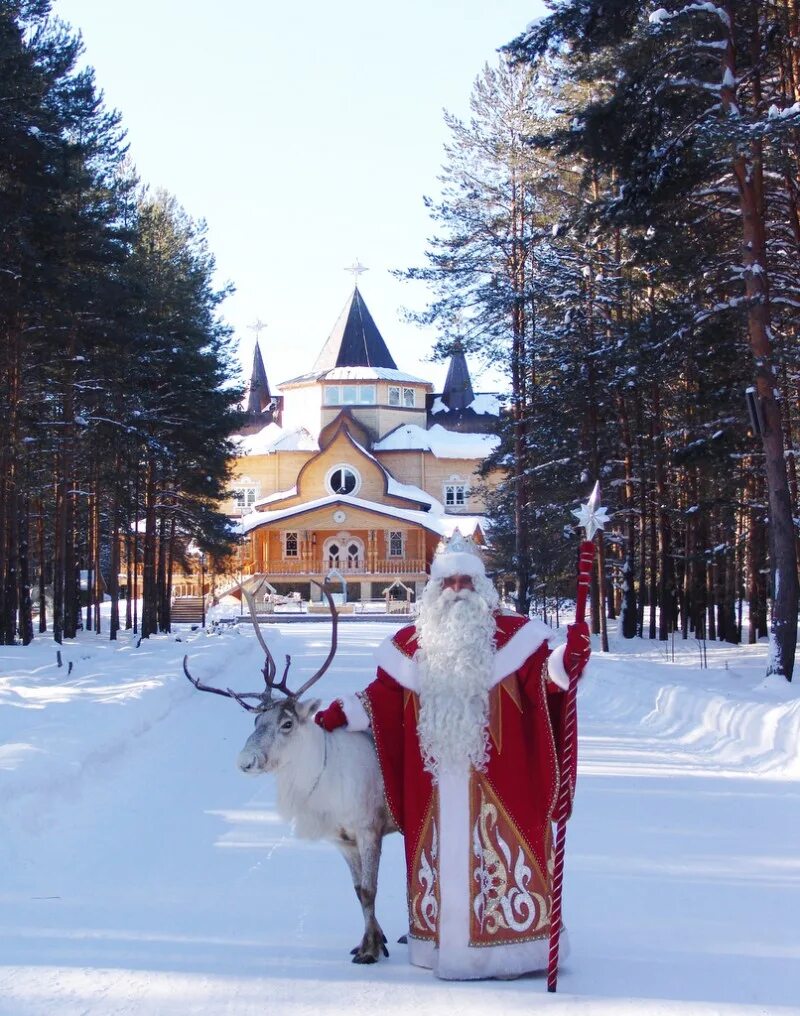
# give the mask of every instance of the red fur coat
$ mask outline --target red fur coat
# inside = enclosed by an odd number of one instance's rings
[[[559,790],[558,742],[560,735],[565,676],[555,653],[548,667],[550,628],[517,616],[498,615],[490,706],[488,763],[485,771],[442,772],[437,785],[423,765],[417,731],[419,705],[415,626],[406,626],[379,648],[377,677],[358,698],[369,719],[380,760],[389,807],[405,838],[408,892],[410,957],[413,963],[434,968],[441,977],[464,978],[514,974],[545,967],[550,928],[552,853],[552,817]],[[344,705],[357,726],[358,703]],[[574,789],[574,771],[567,775]]]

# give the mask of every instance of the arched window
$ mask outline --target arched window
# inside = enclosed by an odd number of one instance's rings
[[[452,475],[444,485],[443,489],[444,497],[444,503],[446,508],[452,508],[465,507],[468,499],[469,493],[468,485],[457,475]]]
[[[365,565],[364,541],[345,532],[326,540],[323,549],[323,567],[327,570],[336,570],[344,572],[362,571]]]
[[[361,556],[359,543],[354,541],[350,541],[347,546],[347,569],[357,569],[361,567]]]
[[[352,495],[356,494],[361,484],[361,479],[358,473],[353,467],[346,464],[338,464],[331,469],[326,477],[326,483],[329,490],[332,494]]]

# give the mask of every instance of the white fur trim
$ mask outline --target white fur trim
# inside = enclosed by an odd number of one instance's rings
[[[369,716],[358,696],[353,694],[341,697],[339,700],[342,704],[345,715],[347,719],[347,731],[364,731],[369,730],[371,725]]]
[[[541,621],[531,620],[519,629],[505,645],[495,653],[493,660],[493,670],[490,687],[499,683],[507,676],[520,668],[525,662],[552,634],[552,630]],[[376,663],[401,685],[411,691],[418,691],[419,687],[418,666],[415,658],[411,659],[398,650],[390,637],[383,641],[376,651]]]
[[[472,873],[464,868],[471,863],[471,848],[469,802],[469,770],[442,772],[439,779],[439,887],[440,907],[438,921],[439,952],[436,973],[443,977],[458,977],[465,972],[470,927],[470,894],[467,890],[471,884],[464,876]]]
[[[375,654],[377,665],[383,669],[395,680],[404,687],[415,692],[418,688],[417,667],[415,661],[404,654],[395,646],[390,635],[378,647]]]
[[[530,656],[538,650],[540,646],[552,636],[552,630],[542,622],[537,620],[531,620],[519,629],[505,645],[495,654],[491,687],[499,683],[506,677],[520,668]]]
[[[482,560],[476,554],[466,551],[452,551],[439,554],[434,558],[431,566],[430,575],[431,579],[438,580],[456,575],[477,576],[485,576],[485,567]]]
[[[548,676],[551,681],[564,691],[569,690],[570,679],[565,669],[563,661],[566,647],[566,643],[555,648],[550,655],[548,659]]]
[[[468,947],[464,971],[457,974],[457,979],[472,979],[498,977],[502,979],[526,973],[545,970],[548,966],[549,940],[538,940],[531,942],[506,944],[489,947]],[[433,970],[437,976],[447,979],[454,979],[452,974],[447,975],[439,969],[440,948],[433,941],[416,939],[409,936],[409,960],[413,965]],[[559,944],[559,965],[569,957],[570,945],[567,929],[563,924]]]

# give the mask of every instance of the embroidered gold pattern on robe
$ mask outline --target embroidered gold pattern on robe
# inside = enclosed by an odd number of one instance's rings
[[[489,694],[489,731],[490,737],[498,754],[502,752],[503,701],[506,696],[512,701],[518,711],[522,713],[522,703],[519,682],[516,671],[506,677],[503,681],[493,687]]]
[[[435,798],[425,821],[412,871],[412,883],[408,888],[410,931],[415,938],[431,939],[436,937],[439,912],[439,845],[435,814],[436,804]]]
[[[415,725],[418,723],[420,706],[418,694],[407,689],[403,689],[403,705],[404,715],[410,701],[412,703],[414,711],[414,719]]]
[[[471,790],[472,870],[470,943],[478,946],[539,938],[548,934],[550,901],[546,882],[534,858],[517,830],[486,782],[473,776]]]

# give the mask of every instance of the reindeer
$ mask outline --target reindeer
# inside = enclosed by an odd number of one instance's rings
[[[191,675],[186,656],[183,662],[185,674],[197,689],[234,699],[249,712],[255,713],[255,727],[238,756],[238,767],[247,774],[274,773],[277,780],[277,800],[280,817],[293,822],[295,834],[304,839],[327,839],[341,851],[348,865],[365,921],[363,940],[351,951],[354,964],[376,963],[381,954],[388,956],[385,937],[374,913],[382,838],[397,829],[386,806],[383,782],[372,737],[365,733],[342,731],[326,732],[313,721],[320,704],[320,699],[300,700],[310,687],[320,679],[330,665],[336,652],[338,617],[328,586],[320,586],[328,599],[332,620],[331,646],[324,664],[294,693],[286,686],[291,657],[287,655],[282,680],[276,681],[277,667],[258,625],[253,595],[242,587],[252,617],[255,633],[266,657],[263,671],[265,692],[239,693],[206,685]]]

